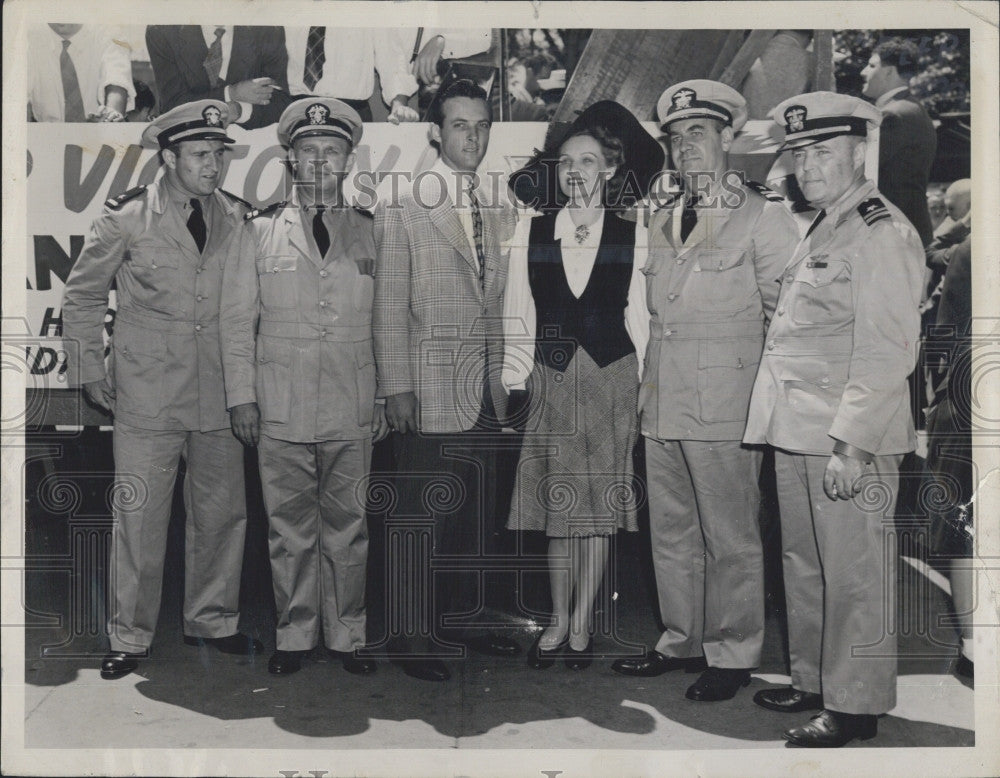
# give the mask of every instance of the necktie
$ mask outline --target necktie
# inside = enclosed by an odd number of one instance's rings
[[[821,210],[808,229],[805,237],[809,237],[812,233],[826,217],[827,214],[825,210]]]
[[[325,60],[325,26],[312,26],[309,30],[306,47],[305,61],[303,77],[304,84],[309,91],[313,90],[318,82],[322,77]]]
[[[321,206],[316,208],[316,213],[313,218],[312,228],[315,241],[321,257],[325,257],[330,245],[330,240],[329,233],[323,220],[323,214],[326,208]]]
[[[483,241],[483,221],[479,202],[475,194],[474,190],[470,185],[469,193],[473,230],[473,236],[477,258],[479,265],[479,279],[481,290],[485,291],[485,251]]]
[[[81,122],[86,121],[86,117],[77,73],[72,59],[68,51],[71,41],[63,39],[62,44],[62,51],[60,57],[60,65],[64,96],[64,122]]]
[[[191,213],[187,221],[187,227],[193,238],[197,246],[200,254],[203,251],[207,237],[207,227],[203,217],[202,206],[200,201],[196,198],[192,198],[189,202],[191,209]]]
[[[681,225],[681,242],[686,241],[688,237],[695,227],[698,220],[697,210],[690,203],[686,203],[682,212]]]
[[[210,84],[213,89],[219,85],[223,55],[221,39],[225,33],[225,27],[220,26],[215,29],[215,38],[208,50],[203,66],[207,74]]]

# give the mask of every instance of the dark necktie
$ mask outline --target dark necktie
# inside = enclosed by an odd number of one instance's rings
[[[326,208],[322,206],[316,208],[316,213],[313,218],[312,229],[314,238],[321,257],[325,257],[330,245],[330,236],[323,220],[323,214]]]
[[[68,51],[71,41],[63,39],[62,44],[62,51],[60,57],[60,66],[64,97],[64,122],[81,122],[86,121],[86,117],[77,73],[72,59]]]
[[[688,237],[696,226],[698,219],[697,211],[691,204],[686,203],[682,212],[681,225],[681,242],[686,241]]]
[[[309,29],[306,47],[304,71],[303,76],[304,84],[309,91],[313,90],[318,82],[322,77],[325,60],[325,26],[314,26]]]
[[[808,229],[805,237],[809,237],[812,233],[826,217],[827,214],[825,210],[821,210]]]
[[[192,198],[189,202],[191,209],[191,213],[187,221],[187,227],[193,238],[198,248],[199,254],[203,251],[206,243],[207,235],[207,227],[204,220],[201,202],[196,198]]]
[[[225,33],[225,27],[217,27],[215,30],[215,38],[208,50],[203,66],[207,74],[210,84],[213,89],[219,85],[220,81],[220,76],[223,59],[223,52],[221,39]]]
[[[473,236],[479,267],[479,279],[481,290],[485,291],[485,252],[483,240],[483,221],[479,202],[472,187],[469,187],[469,193],[473,230]]]

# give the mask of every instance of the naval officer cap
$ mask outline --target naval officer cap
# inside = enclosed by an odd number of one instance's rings
[[[781,151],[805,147],[838,136],[867,137],[868,132],[878,127],[881,121],[881,112],[871,104],[859,98],[827,91],[817,91],[803,94],[787,99],[774,108],[771,114],[772,119],[784,129],[785,136]]]
[[[747,102],[735,89],[719,82],[705,79],[693,79],[676,84],[664,91],[657,104],[657,115],[659,119],[661,130],[666,131],[669,125],[678,120],[694,118],[709,118],[717,120],[737,131],[741,130],[747,119]]]
[[[227,135],[226,129],[230,119],[229,108],[225,102],[212,99],[207,99],[182,104],[159,116],[144,129],[141,140],[143,147],[164,149],[178,142],[188,140],[218,140],[228,143],[236,142]]]
[[[279,143],[284,146],[289,146],[296,140],[303,137],[328,136],[344,138],[354,148],[362,138],[363,124],[360,115],[347,104],[337,99],[316,97],[309,97],[292,102],[283,112],[278,122],[277,131]]]

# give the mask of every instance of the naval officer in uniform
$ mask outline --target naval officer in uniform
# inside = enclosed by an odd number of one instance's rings
[[[263,495],[270,525],[269,540],[273,584],[278,615],[277,648],[267,667],[272,674],[294,674],[310,651],[321,643],[353,674],[375,672],[375,661],[354,652],[365,644],[365,586],[368,543],[363,482],[369,470],[373,443],[388,434],[383,403],[375,403],[376,383],[372,336],[375,254],[372,216],[344,203],[342,181],[355,162],[354,150],[362,136],[362,120],[353,108],[334,98],[307,98],[290,104],[277,124],[278,141],[286,148],[294,182],[291,200],[249,214],[224,279],[221,324],[227,399],[236,436],[245,444],[258,446]]]
[[[729,168],[729,151],[748,114],[741,94],[722,83],[693,79],[668,88],[659,100],[658,113],[675,167],[683,176],[683,196],[652,213],[649,226],[649,253],[645,269],[651,333],[638,400],[645,441],[651,540],[661,618],[665,628],[655,648],[638,658],[620,658],[611,667],[626,675],[652,676],[683,667],[689,670],[707,668],[685,694],[692,701],[728,700],[750,681],[749,670],[759,664],[764,632],[763,552],[758,522],[761,451],[741,444],[754,374],[759,361],[767,318],[772,315],[778,291],[777,279],[798,241],[798,229],[780,196]]]
[[[759,691],[753,700],[767,709],[790,712],[820,710],[808,723],[789,729],[783,736],[795,746],[834,747],[876,735],[876,716],[893,709],[896,699],[895,637],[886,630],[894,565],[887,564],[886,534],[893,520],[900,460],[916,446],[906,381],[915,364],[924,255],[918,234],[900,210],[885,199],[865,174],[866,138],[880,123],[879,111],[859,98],[817,91],[788,99],[774,109],[774,118],[785,130],[784,148],[792,151],[797,182],[818,214],[782,275],[781,290],[753,391],[745,442],[773,445],[780,511],[792,686]]]
[[[178,106],[144,128],[142,144],[160,150],[163,166],[155,181],[111,199],[94,225],[67,281],[63,303],[65,337],[79,343],[79,359],[70,361],[71,374],[91,400],[113,413],[117,488],[112,545],[112,608],[108,625],[111,652],[103,659],[101,676],[112,680],[133,671],[152,643],[158,614],[173,490],[181,457],[187,462],[184,483],[185,516],[184,643],[210,646],[227,653],[242,654],[263,648],[259,642],[237,632],[239,596],[246,521],[242,447],[232,435],[224,395],[218,321],[223,263],[249,204],[219,188],[227,142],[228,107],[222,101],[204,100]],[[116,284],[117,306],[109,371],[105,370],[103,334],[111,285]]]

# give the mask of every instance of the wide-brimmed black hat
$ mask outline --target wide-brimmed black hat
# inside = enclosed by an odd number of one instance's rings
[[[510,176],[510,186],[515,196],[521,203],[539,210],[559,208],[567,201],[559,188],[556,170],[559,149],[566,140],[584,130],[600,128],[622,141],[624,160],[616,174],[625,177],[619,201],[606,204],[616,207],[629,207],[647,196],[651,182],[663,168],[665,153],[659,142],[648,133],[630,111],[615,101],[603,100],[588,106],[571,122],[553,122],[548,128],[544,149],[536,151],[532,161]]]

